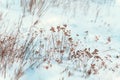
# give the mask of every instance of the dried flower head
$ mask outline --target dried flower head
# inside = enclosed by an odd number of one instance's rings
[[[55,28],[53,27],[51,27],[50,31],[55,32]]]

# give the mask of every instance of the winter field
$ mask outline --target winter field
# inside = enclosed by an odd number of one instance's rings
[[[0,0],[0,80],[120,80],[120,0]]]

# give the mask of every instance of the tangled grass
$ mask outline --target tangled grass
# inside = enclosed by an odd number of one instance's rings
[[[21,24],[23,23],[20,23],[19,27],[15,30],[10,35],[2,33],[0,35],[0,71],[2,75],[6,78],[6,76],[11,76],[11,80],[18,80],[24,75],[25,71],[31,68],[36,69],[34,68],[39,68],[42,63],[46,62],[49,64],[53,61],[58,62],[56,63],[61,64],[65,62],[63,61],[70,61],[74,64],[73,69],[78,70],[79,70],[84,73],[85,73],[84,77],[88,76],[92,74],[98,74],[99,70],[102,69],[107,69],[107,65],[106,61],[110,62],[112,63],[110,54],[103,57],[104,56],[99,55],[99,51],[100,50],[96,49],[93,51],[90,50],[90,48],[81,49],[80,45],[82,45],[80,40],[78,39],[74,39],[71,35],[71,30],[69,30],[67,25],[66,24],[61,26],[53,27],[50,28],[48,32],[44,29],[43,28],[37,29],[36,30],[35,25],[37,24],[37,20],[29,29],[28,33],[25,36],[24,33],[21,33]],[[115,67],[114,65],[114,69],[112,68],[111,70],[114,70],[115,68],[119,68],[120,65],[118,64],[117,63]],[[118,58],[120,57],[118,54],[116,58]],[[48,67],[50,66],[46,66],[46,69],[50,68]],[[69,76],[70,76],[71,72],[68,72]],[[80,35],[76,34],[77,37],[80,37],[78,36]],[[10,73],[12,72],[13,74]],[[14,77],[13,75],[14,73]]]

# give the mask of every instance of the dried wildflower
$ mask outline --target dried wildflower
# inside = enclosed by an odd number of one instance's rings
[[[111,41],[111,37],[108,37],[107,40],[109,44]]]
[[[87,71],[87,74],[90,75],[91,73],[91,69]]]
[[[58,47],[61,43],[61,41],[59,40],[57,41],[56,42],[56,43]]]
[[[73,39],[72,38],[68,38],[68,39],[71,43]]]
[[[41,52],[39,51],[34,52],[37,54],[38,54]]]
[[[50,31],[55,32],[55,28],[53,27],[51,27]]]
[[[75,50],[74,48],[70,48],[70,50],[71,52]]]
[[[60,28],[60,26],[57,26],[58,33],[61,29]]]
[[[65,27],[61,27],[61,29],[64,33],[65,30]]]
[[[94,58],[101,59],[102,60],[100,56],[94,56]]]
[[[70,33],[68,31],[64,31],[64,35],[66,36],[70,36]]]
[[[45,57],[43,60],[44,62],[48,60],[46,59]]]
[[[63,54],[64,52],[64,50],[60,50],[60,53]]]
[[[94,54],[98,54],[96,53],[100,50],[96,49],[91,53]]]
[[[94,68],[95,66],[95,64],[91,64],[91,68]]]
[[[59,64],[63,62],[61,60],[57,58],[55,61],[59,63]]]
[[[67,27],[67,25],[65,24],[62,26]]]
[[[90,52],[86,51],[85,53],[89,56],[90,59],[92,56]]]
[[[46,66],[45,65],[45,69],[48,69],[50,67]]]

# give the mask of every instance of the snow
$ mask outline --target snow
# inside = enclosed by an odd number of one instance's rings
[[[116,0],[116,4],[112,6],[108,5],[103,5],[102,0],[92,0],[97,2],[91,4],[88,13],[84,15],[84,11],[78,11],[74,17],[70,13],[66,14],[63,14],[63,9],[53,7],[47,10],[45,14],[41,17],[39,18],[38,16],[27,13],[26,16],[23,17],[22,9],[20,8],[19,1],[17,0],[0,0],[0,14],[2,13],[2,17],[0,16],[0,33],[9,34],[9,32],[13,32],[19,22],[21,18],[22,20],[22,27],[21,32],[26,34],[31,24],[32,26],[37,19],[40,23],[35,26],[39,28],[43,28],[47,31],[46,34],[48,33],[49,35],[49,31],[48,31],[51,26],[55,26],[64,24],[68,24],[70,30],[72,30],[72,36],[76,39],[75,35],[78,34],[80,35],[79,38],[84,44],[84,46],[78,46],[84,49],[84,47],[92,48],[91,49],[92,52],[95,49],[99,49],[99,55],[105,60],[108,69],[100,69],[99,74],[95,74],[95,75],[92,74],[88,77],[83,77],[85,76],[84,69],[89,69],[89,68],[93,59],[90,59],[88,63],[87,60],[85,64],[89,65],[89,66],[84,68],[83,63],[78,60],[69,60],[71,61],[64,60],[62,64],[59,64],[53,61],[51,61],[52,66],[46,62],[42,63],[39,68],[31,69],[33,68],[26,70],[24,75],[19,79],[22,80],[120,80],[120,66],[117,70],[116,68],[116,64],[120,65],[120,61],[114,57],[118,55],[120,55],[120,47],[119,43],[120,39],[120,30],[119,32],[120,27],[119,16],[120,18],[119,12],[120,14],[120,0]],[[14,75],[14,69],[17,69],[17,66],[19,66],[19,63],[14,63],[15,68],[14,66],[11,70],[8,70],[8,73]],[[0,80],[10,80],[9,77],[11,76],[7,75],[7,78],[4,78],[1,73],[0,76]],[[76,70],[77,66],[74,64],[81,64],[83,68]],[[111,62],[103,57],[109,55],[113,56],[109,58],[109,59],[114,62]],[[111,41],[109,44],[105,44],[107,43],[107,38],[111,36]],[[96,20],[96,8],[100,11],[98,16]],[[95,41],[95,36],[99,37],[99,41]],[[92,62],[98,64],[96,65],[101,65],[100,63],[96,61]],[[71,76],[67,76],[69,71],[72,73]],[[6,26],[7,30],[6,32],[3,32]],[[6,8],[7,2],[9,3],[8,8]],[[85,31],[88,31],[88,35],[86,35]],[[100,6],[96,7],[98,2]],[[67,68],[68,69],[64,72],[62,71]],[[86,36],[86,40],[85,41],[84,36]],[[48,69],[46,69],[46,66],[48,66]],[[116,69],[113,72],[112,69]]]

